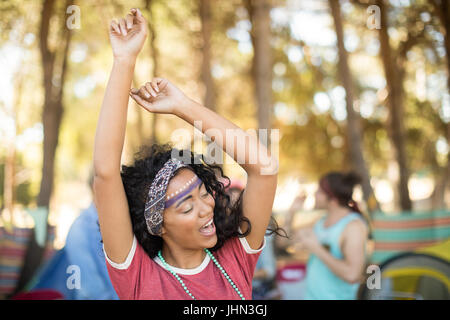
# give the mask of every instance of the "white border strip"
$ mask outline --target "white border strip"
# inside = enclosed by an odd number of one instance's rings
[[[137,244],[137,240],[135,236],[133,236],[133,241],[132,246],[127,256],[126,260],[122,263],[116,263],[110,260],[106,253],[105,249],[104,248],[104,243],[103,245],[103,249],[105,256],[106,259],[110,265],[116,269],[123,270],[127,270],[130,265],[134,256],[136,249]]]
[[[266,244],[266,240],[265,237],[264,237],[262,246],[258,249],[252,249],[248,243],[247,239],[244,237],[240,238],[239,239],[246,253],[251,254],[255,254],[261,252],[264,248]],[[239,232],[242,233],[242,231],[239,226]]]
[[[261,247],[261,248],[256,250],[251,248],[248,243],[245,237],[243,238],[239,238],[240,241],[243,247],[246,252],[246,253],[251,254],[255,254],[261,252],[264,248],[266,243],[266,239],[264,237],[263,243]]]

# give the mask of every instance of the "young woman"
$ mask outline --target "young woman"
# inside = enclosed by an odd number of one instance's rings
[[[114,62],[99,117],[95,141],[94,160],[95,176],[94,181],[95,197],[109,275],[120,299],[251,299],[251,282],[257,259],[264,245],[264,236],[270,219],[277,182],[277,162],[257,139],[249,135],[229,121],[185,96],[179,89],[166,79],[156,78],[137,89],[130,89],[136,58],[142,47],[147,34],[147,22],[138,9],[133,9],[125,18],[111,22],[109,34],[114,56]],[[220,147],[236,158],[238,150],[225,150],[227,130],[234,130],[234,135],[248,142],[247,150],[258,150],[258,161],[249,163],[250,155],[246,150],[245,162],[241,165],[247,174],[247,185],[236,206],[232,205],[224,190],[224,184],[219,181],[222,169],[202,162],[202,156],[197,156],[187,150],[176,150],[167,145],[154,145],[143,150],[132,166],[120,166],[126,123],[129,95],[148,112],[173,114],[193,125],[195,121],[201,121],[203,132],[214,127],[216,134],[208,136]],[[173,153],[189,159],[188,163],[172,157]]]
[[[344,174],[336,172],[332,172],[321,178],[315,197],[317,209],[325,209],[328,214],[315,224],[313,229],[304,229],[298,232],[299,241],[311,254],[307,265],[306,282],[306,299],[335,300],[347,300],[356,299],[357,291],[364,271],[365,261],[365,248],[368,235],[368,228],[356,203],[352,198],[354,187],[360,182],[358,176],[353,173]]]

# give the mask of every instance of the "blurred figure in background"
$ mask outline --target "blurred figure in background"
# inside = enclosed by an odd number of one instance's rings
[[[252,294],[252,298],[255,300],[280,299],[281,297],[279,291],[277,287],[276,278],[276,258],[274,252],[274,235],[264,237],[266,238],[266,245],[261,254],[258,261],[256,266],[252,284],[253,289]]]
[[[352,197],[354,187],[360,183],[360,178],[355,173],[347,173],[332,172],[327,174],[320,179],[319,187],[315,195],[316,209],[325,209],[328,213],[316,223],[313,228],[300,229],[297,234],[297,238],[302,246],[309,250],[310,254],[307,266],[306,277],[306,299],[335,300],[349,300],[356,299],[357,292],[366,262],[366,256],[365,249],[368,236],[368,227],[356,203]]]
[[[111,283],[106,266],[106,262],[102,248],[102,242],[98,219],[97,211],[93,202],[90,206],[82,212],[73,223],[67,236],[65,248],[67,257],[70,264],[78,266],[81,274],[81,289],[74,289],[74,299],[79,300],[104,300],[119,299]],[[89,184],[93,194],[93,176],[91,172],[89,179]]]
[[[59,295],[61,299],[70,300],[117,300],[118,297],[112,285],[107,272],[106,263],[102,247],[101,236],[98,220],[97,211],[93,202],[90,206],[79,214],[71,226],[67,236],[65,246],[54,254],[48,263],[44,265],[33,280],[28,292],[16,298],[19,299],[50,299],[51,295],[55,296]],[[91,192],[93,192],[93,176],[91,171],[89,179],[89,184]],[[78,279],[71,283],[76,278]]]
[[[276,258],[274,252],[274,235],[265,236],[266,244],[258,260],[255,270],[252,285],[253,288],[252,293],[252,298],[256,300],[275,299],[279,298],[279,294],[276,283]],[[238,180],[232,180],[226,190],[231,199],[232,203],[237,203],[245,185]],[[224,180],[223,183],[227,183]]]

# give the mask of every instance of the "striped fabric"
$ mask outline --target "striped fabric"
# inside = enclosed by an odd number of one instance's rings
[[[396,254],[408,251],[413,251],[417,249],[438,243],[450,238],[450,211],[444,210],[429,212],[405,212],[395,215],[388,215],[381,213],[376,213],[373,217],[374,252],[371,258],[372,263],[380,263]]]
[[[5,299],[15,288],[19,279],[25,256],[28,243],[32,229],[28,228],[20,228],[14,227],[12,231],[8,231],[4,227],[0,227],[0,299]],[[53,247],[53,243],[55,236],[55,227],[50,226],[48,232],[49,230],[48,240],[46,245],[46,249],[44,253],[44,261],[50,258],[54,251]]]
[[[0,299],[4,299],[10,293],[14,290],[19,279],[22,266],[26,251],[27,245],[31,230],[27,228],[13,228],[12,233],[2,227],[0,230]]]

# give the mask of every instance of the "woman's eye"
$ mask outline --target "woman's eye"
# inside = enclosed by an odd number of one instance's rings
[[[210,194],[207,192],[201,196],[206,197]]]
[[[185,211],[182,212],[186,214],[188,213],[192,210],[192,207],[187,210]]]

